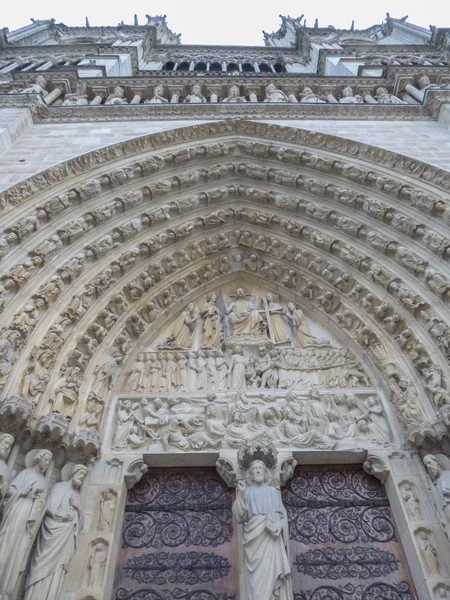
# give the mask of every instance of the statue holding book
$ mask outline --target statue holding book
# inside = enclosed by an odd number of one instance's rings
[[[286,510],[282,503],[279,490],[269,484],[272,475],[262,460],[253,460],[246,472],[246,482],[238,481],[237,496],[233,506],[233,512],[238,522],[243,525],[242,536],[242,541],[244,549],[244,591],[243,600],[292,600],[293,596],[292,590],[290,562],[288,555],[288,528]]]

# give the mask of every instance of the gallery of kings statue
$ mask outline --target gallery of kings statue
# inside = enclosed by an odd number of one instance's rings
[[[185,46],[163,16],[146,16],[147,23],[77,27],[40,19],[16,31],[0,30],[0,600],[450,600],[450,28],[423,28],[391,16],[367,29],[309,26],[304,18],[282,17],[279,31],[264,34],[264,46]]]

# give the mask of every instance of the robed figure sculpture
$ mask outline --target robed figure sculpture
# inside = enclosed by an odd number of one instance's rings
[[[261,460],[254,460],[247,471],[246,476],[247,484],[242,481],[238,482],[237,496],[233,506],[233,512],[238,522],[243,525],[242,538],[243,549],[244,589],[243,600],[293,600],[290,563],[288,555],[288,542],[287,515],[278,490],[267,483],[271,478],[270,471]]]

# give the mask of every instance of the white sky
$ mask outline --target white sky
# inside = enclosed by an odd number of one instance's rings
[[[29,23],[29,18],[42,19],[53,18],[68,25],[84,25],[86,15],[92,25],[115,25],[121,21],[131,24],[135,12],[141,24],[146,24],[145,14],[166,14],[169,27],[174,31],[182,34],[182,42],[186,44],[200,44],[263,45],[261,30],[271,32],[278,29],[280,24],[279,14],[298,16],[304,11],[308,25],[312,26],[317,17],[321,26],[333,25],[339,28],[348,28],[354,18],[356,28],[363,28],[383,21],[387,11],[393,17],[399,18],[409,14],[408,21],[424,27],[431,25],[450,27],[450,3],[446,0],[380,0],[360,2],[353,0],[323,0],[319,2],[292,0],[188,0],[136,0],[126,3],[116,0],[24,0],[14,2],[3,0],[0,12],[0,26],[13,30]]]

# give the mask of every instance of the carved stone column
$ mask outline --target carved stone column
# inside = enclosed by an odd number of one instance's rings
[[[379,479],[385,486],[397,528],[405,553],[418,596],[419,600],[434,600],[443,596],[439,596],[441,589],[450,589],[450,570],[447,558],[450,552],[450,545],[442,527],[428,490],[424,471],[419,455],[406,452],[397,452],[393,453],[378,451],[369,455],[364,464],[365,470]]]

